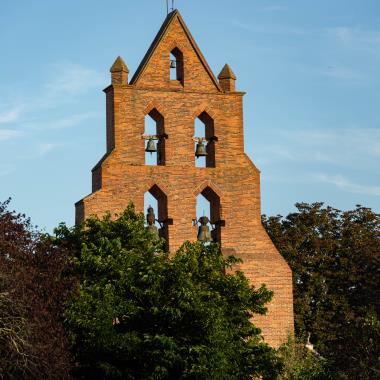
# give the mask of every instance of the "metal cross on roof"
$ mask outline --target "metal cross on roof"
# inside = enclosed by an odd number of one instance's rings
[[[174,0],[171,0],[171,7],[170,12],[174,11]],[[168,15],[169,13],[169,0],[166,0],[167,12]]]

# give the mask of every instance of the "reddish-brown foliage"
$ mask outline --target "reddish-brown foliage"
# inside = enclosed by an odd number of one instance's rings
[[[25,323],[22,334],[26,337],[25,343],[22,347],[24,360],[17,369],[17,361],[19,352],[7,352],[8,361],[0,364],[5,368],[1,368],[0,375],[7,377],[7,370],[11,371],[16,378],[37,379],[70,379],[70,371],[72,364],[67,338],[61,320],[63,306],[73,286],[73,280],[64,274],[68,268],[68,253],[64,248],[55,246],[49,236],[42,235],[32,226],[29,219],[8,209],[10,200],[0,203],[0,254],[1,292],[6,295],[11,305],[17,305],[17,313],[15,317],[22,318]]]

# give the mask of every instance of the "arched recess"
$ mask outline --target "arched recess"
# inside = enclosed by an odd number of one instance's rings
[[[157,152],[153,153],[145,152],[145,165],[165,165],[166,158],[165,151],[165,121],[164,117],[156,108],[155,107],[145,115],[144,126],[144,135],[155,135],[158,137],[157,144]]]
[[[183,54],[179,48],[177,47],[176,47],[171,50],[170,55],[170,80],[174,80],[179,81],[183,86],[184,82],[184,67]]]
[[[155,184],[145,193],[144,200],[144,204],[145,212],[150,205],[155,209],[156,217],[158,220],[159,236],[165,239],[165,250],[168,251],[169,249],[169,233],[168,226],[170,223],[168,217],[168,201],[167,196],[160,187]],[[156,205],[152,204],[149,200],[149,196],[152,196],[156,201]],[[149,193],[148,197],[145,195]]]
[[[212,236],[214,242],[221,244],[221,227],[225,224],[221,219],[221,201],[219,195],[209,186],[207,186],[199,193],[196,199],[196,203],[197,211],[196,209],[197,220],[203,214],[203,210],[206,208],[205,212],[205,216],[209,216],[209,217],[210,221],[214,228],[211,232]],[[204,201],[205,199],[209,204],[209,215],[208,214],[207,206]],[[202,197],[204,198],[202,201]]]
[[[206,149],[207,155],[202,162],[202,158],[196,158],[196,167],[216,167],[215,152],[215,143],[217,139],[215,135],[214,120],[206,111],[202,111],[198,116],[195,121],[195,136],[207,139],[206,140]]]

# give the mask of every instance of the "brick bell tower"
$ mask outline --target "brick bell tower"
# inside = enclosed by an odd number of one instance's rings
[[[265,283],[274,293],[274,297],[268,308],[267,316],[256,316],[254,322],[261,327],[266,341],[275,347],[286,341],[293,330],[292,274],[287,264],[272,243],[261,223],[260,196],[260,172],[244,152],[243,113],[243,93],[235,90],[236,77],[229,66],[225,65],[217,79],[208,65],[179,12],[175,10],[168,15],[132,79],[128,79],[129,69],[119,56],[111,68],[111,85],[104,90],[106,94],[106,128],[107,152],[92,170],[92,193],[76,203],[76,224],[93,215],[101,215],[108,211],[112,213],[121,213],[132,200],[138,211],[144,212],[144,195],[148,190],[158,203],[158,217],[162,226],[160,233],[166,239],[168,251],[173,252],[186,240],[196,241],[198,229],[193,222],[196,217],[196,198],[201,193],[210,203],[210,218],[214,229],[212,235],[213,239],[219,242],[225,254],[232,254],[243,259],[239,267],[255,286]],[[198,117],[205,126],[204,138],[197,142],[206,149],[205,167],[195,167],[195,121]],[[146,139],[155,138],[157,143],[157,165],[147,165],[145,161]],[[156,129],[152,136],[146,136],[144,120],[148,114],[154,121]]]

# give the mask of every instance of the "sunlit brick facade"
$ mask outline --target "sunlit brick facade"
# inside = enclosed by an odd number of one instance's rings
[[[225,254],[234,254],[244,260],[239,267],[254,285],[266,284],[275,294],[266,316],[255,317],[255,322],[261,327],[266,341],[275,346],[284,342],[293,331],[292,274],[286,262],[275,248],[261,224],[260,195],[260,172],[244,152],[243,113],[243,93],[235,90],[236,77],[227,64],[216,79],[177,10],[169,14],[132,79],[128,78],[129,71],[123,60],[118,57],[111,69],[112,84],[104,90],[106,95],[107,129],[107,151],[105,155],[92,171],[93,181],[92,193],[76,204],[76,223],[80,222],[90,215],[101,215],[108,211],[119,214],[132,200],[138,211],[144,212],[144,193],[150,191],[158,201],[158,218],[164,222],[165,235],[169,251],[174,252],[185,240],[196,241],[197,229],[192,222],[196,217],[196,196],[201,193],[211,202],[211,221],[216,224],[217,238]],[[148,114],[157,122],[157,133],[160,137],[158,166],[145,165],[144,117]],[[194,121],[198,117],[205,123],[208,143],[207,167],[194,167]],[[170,79],[170,52],[176,58],[176,79]]]

